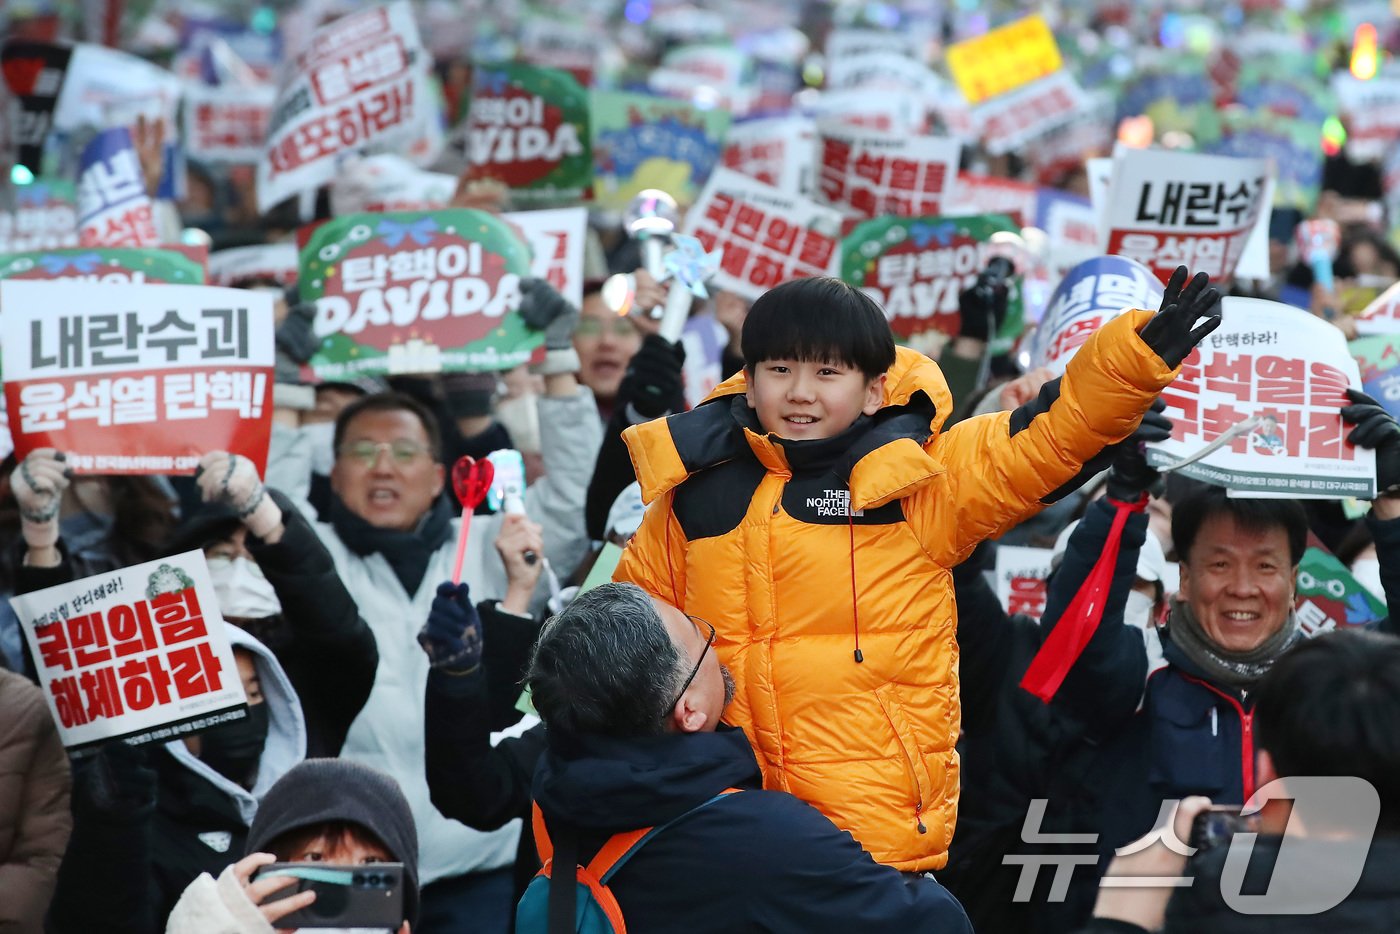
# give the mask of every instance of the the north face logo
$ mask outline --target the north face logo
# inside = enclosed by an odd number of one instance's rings
[[[198,834],[198,839],[216,852],[222,854],[227,852],[231,845],[232,838],[230,832],[207,832]]]
[[[807,497],[806,502],[807,508],[813,509],[818,517],[848,517],[852,515],[849,509],[850,499],[850,490],[824,490],[822,497]],[[864,510],[857,510],[853,516],[864,516]]]

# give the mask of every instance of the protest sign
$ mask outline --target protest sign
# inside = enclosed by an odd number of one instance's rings
[[[647,87],[652,92],[670,97],[693,101],[703,106],[721,109],[735,116],[743,116],[751,111],[755,95],[752,64],[746,52],[729,41],[700,43],[676,47],[666,53],[660,66],[651,70],[647,78]]]
[[[74,44],[54,116],[54,129],[64,132],[78,131],[85,128],[106,129],[134,124],[138,116],[162,121],[165,127],[167,148],[174,149],[178,135],[175,119],[181,92],[182,81],[170,71],[131,53],[91,43]]]
[[[12,138],[17,149],[17,163],[27,167],[36,175],[42,171],[43,148],[53,126],[53,117],[72,52],[71,46],[10,37],[0,49],[0,71],[9,90],[16,98],[15,124],[11,129]]]
[[[13,213],[0,210],[0,252],[15,252],[78,246],[78,214],[76,188],[72,181],[42,178],[28,184],[14,188],[16,209]]]
[[[568,72],[529,64],[481,65],[474,71],[472,98],[465,128],[468,180],[496,179],[512,190],[512,201],[522,206],[578,201],[592,185],[588,93]]]
[[[1358,161],[1368,161],[1378,159],[1394,149],[1396,142],[1400,140],[1400,76],[1379,74],[1367,81],[1339,72],[1332,78],[1332,88],[1336,95],[1347,126],[1347,148],[1349,156]]]
[[[1314,545],[1307,548],[1298,568],[1295,608],[1302,632],[1308,638],[1346,626],[1373,628],[1388,615],[1386,606],[1351,574],[1350,570],[1335,556]]]
[[[18,457],[45,446],[72,453],[67,464],[82,474],[192,474],[204,452],[223,449],[250,458],[263,472],[270,434],[273,345],[273,299],[265,293],[190,285],[101,284],[81,281],[24,281],[0,279],[0,349],[3,353],[4,385]]]
[[[1400,417],[1400,333],[1394,333],[1360,338],[1349,343],[1348,348],[1359,367],[1363,391],[1378,401],[1394,416]]]
[[[840,212],[737,173],[723,168],[715,170],[696,205],[686,215],[682,231],[698,239],[706,252],[718,249],[723,251],[720,267],[712,279],[716,286],[738,294],[751,301],[778,284],[797,277],[835,275],[839,258]]]
[[[864,219],[886,215],[906,217],[942,214],[953,192],[962,144],[956,139],[885,134],[824,123],[819,126],[819,168],[818,191],[826,202]]]
[[[1270,188],[1267,160],[1148,150],[1130,150],[1115,158],[1103,232],[1106,252],[1131,258],[1148,267],[1165,283],[1179,264],[1218,280],[1233,276],[1261,219],[1267,224]]]
[[[291,243],[277,243],[234,248],[217,251],[209,256],[209,273],[211,284],[222,286],[236,286],[253,279],[272,280],[284,286],[296,285],[297,278],[297,247]]]
[[[536,211],[506,213],[502,216],[523,234],[531,249],[530,276],[546,280],[575,307],[581,307],[583,298],[585,241],[587,234],[587,208],[578,207]]]
[[[183,143],[189,158],[211,163],[240,164],[255,164],[262,154],[277,90],[271,85],[242,86],[236,85],[211,86],[200,82],[187,82],[184,87],[183,122]]]
[[[1026,226],[1035,222],[1040,191],[1033,185],[1011,179],[959,171],[953,194],[945,208],[945,213],[950,216],[985,214],[1006,215],[1019,225]]]
[[[600,206],[622,211],[640,191],[653,187],[668,192],[683,206],[692,204],[720,159],[730,115],[717,109],[701,110],[688,102],[631,93],[594,91],[591,96],[590,116],[595,177],[594,197]]]
[[[320,378],[332,380],[364,375],[505,370],[529,361],[542,341],[542,332],[530,331],[516,313],[520,299],[519,280],[530,272],[529,247],[504,219],[481,210],[355,214],[335,219],[315,229],[300,252],[299,287],[303,301],[315,302],[314,332],[321,344],[309,363]]]
[[[923,61],[922,50],[918,39],[911,31],[896,32],[872,29],[842,27],[833,29],[826,38],[825,49],[827,60],[833,64],[851,57],[872,54],[893,57],[902,57],[917,61]]]
[[[1357,332],[1363,335],[1400,333],[1400,282],[1388,288],[1368,305],[1356,319]]]
[[[367,150],[391,150],[420,162],[433,158],[439,138],[438,107],[428,76],[428,58],[421,46],[410,5],[404,0],[352,13],[318,29],[294,60],[277,94],[265,147],[257,168],[257,202],[262,212],[288,197],[332,181],[341,155]]]
[[[1086,341],[1103,325],[1128,309],[1158,310],[1163,292],[1162,285],[1149,270],[1136,261],[1116,256],[1101,256],[1081,262],[1066,273],[1050,298],[1031,345],[1031,364],[1032,368],[1047,367],[1057,376],[1062,375],[1069,360]]]
[[[1317,201],[1322,179],[1324,155],[1320,122],[1312,122],[1271,114],[1229,110],[1222,118],[1222,136],[1216,141],[1202,147],[1202,151],[1220,155],[1249,158],[1259,157],[1269,160],[1275,182],[1273,207],[1292,207],[1311,215]]]
[[[848,56],[831,61],[826,73],[826,88],[833,90],[851,89],[880,90],[914,95],[930,107],[951,90],[947,83],[925,65],[915,59],[881,52],[868,52]]]
[[[1020,227],[1005,215],[981,215],[968,217],[884,217],[856,224],[843,239],[841,253],[841,278],[864,291],[883,307],[897,339],[926,353],[936,353],[948,336],[957,335],[961,319],[959,294],[972,286],[993,255],[1003,255],[1004,251],[991,243],[994,233],[1019,231]],[[1023,310],[1019,277],[1009,278],[1008,311],[994,346],[1004,349],[1021,331]]]
[[[1375,454],[1345,441],[1351,427],[1342,421],[1339,408],[1350,403],[1343,390],[1361,385],[1360,373],[1340,331],[1328,322],[1288,305],[1258,299],[1228,297],[1223,300],[1222,324],[1190,354],[1176,380],[1161,395],[1173,424],[1172,438],[1147,446],[1149,465],[1169,468],[1220,440],[1221,445],[1203,458],[1180,468],[1182,475],[1228,488],[1233,494],[1314,498],[1374,498],[1376,491]]]
[[[1008,614],[1023,614],[1039,620],[1045,609],[1048,577],[1052,569],[1052,549],[999,545],[996,550],[995,579],[997,597]]]
[[[113,128],[99,133],[83,150],[78,187],[79,237],[81,246],[138,247],[155,245],[159,239],[141,165],[134,149],[129,131],[125,128]]]
[[[1046,262],[1053,280],[1061,279],[1074,265],[1099,254],[1099,238],[1096,213],[1088,199],[1051,189],[1040,189],[1034,225],[1045,231],[1048,247]]]
[[[791,194],[803,194],[810,191],[814,183],[816,127],[814,121],[799,116],[772,118],[742,122],[731,126],[726,136],[722,156],[723,166]]]
[[[883,90],[849,89],[826,91],[810,99],[802,99],[802,114],[822,125],[853,127],[878,133],[919,135],[928,129],[927,114],[922,101],[913,96],[905,94],[891,94]]]
[[[31,280],[73,280],[102,285],[157,283],[196,285],[205,282],[205,268],[200,258],[203,248],[166,249],[154,248],[76,248],[0,255],[0,279]]]
[[[403,157],[388,152],[347,160],[340,168],[330,190],[331,214],[338,217],[352,213],[431,210],[448,207],[459,182],[455,175],[422,170]]]
[[[245,715],[246,696],[202,551],[192,551],[9,598],[36,665],[40,684],[64,745],[70,752],[120,738],[132,744],[174,739]]]
[[[1073,123],[1091,106],[1086,95],[1072,75],[1063,70],[990,99],[973,108],[970,115],[988,152],[994,155],[1001,155],[1021,149],[1037,139]]]
[[[949,46],[945,54],[950,72],[969,104],[975,105],[1050,75],[1061,69],[1062,61],[1054,36],[1045,20],[1039,14],[1020,19],[975,38],[965,40]]]

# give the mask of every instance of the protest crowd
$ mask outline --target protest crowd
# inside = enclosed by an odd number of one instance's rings
[[[641,0],[7,0],[0,16],[0,932],[63,934],[786,932],[1396,932],[1400,924],[1400,638],[1387,606],[1400,589],[1400,21],[1388,0],[1228,0],[1224,3]]]

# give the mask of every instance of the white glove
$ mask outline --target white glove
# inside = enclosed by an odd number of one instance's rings
[[[205,502],[218,502],[227,506],[236,513],[250,533],[264,541],[282,525],[283,513],[276,503],[269,497],[252,461],[247,458],[224,451],[211,451],[201,459],[196,475],[196,481]]]
[[[11,474],[11,483],[21,515],[23,536],[30,549],[54,548],[59,538],[59,513],[64,491],[71,485],[64,454],[52,448],[43,448],[31,451]]]

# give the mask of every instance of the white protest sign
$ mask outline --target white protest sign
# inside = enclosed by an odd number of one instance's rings
[[[797,95],[795,99],[804,115],[824,125],[835,125],[860,128],[880,133],[919,135],[927,128],[927,115],[919,99],[911,95],[889,93],[885,91],[861,89],[827,91],[806,96],[807,92]]]
[[[826,77],[826,87],[831,90],[854,89],[897,91],[915,95],[930,105],[945,95],[953,95],[956,90],[930,69],[914,59],[882,52],[866,52],[835,59],[830,63]]]
[[[221,286],[233,286],[251,279],[272,279],[286,287],[296,284],[298,255],[295,243],[288,243],[262,244],[221,250],[210,254],[208,261],[210,284]]]
[[[1096,215],[1090,202],[1068,194],[1043,188],[1040,199],[1037,225],[1045,231],[1048,248],[1046,260],[1052,279],[1062,278],[1074,265],[1098,255],[1099,240]]]
[[[697,202],[687,213],[682,231],[697,238],[707,252],[717,248],[724,251],[720,267],[712,279],[717,287],[732,291],[752,301],[772,287],[796,277],[836,275],[840,258],[839,241],[841,217],[838,211],[786,192],[727,169],[719,168],[714,171]]]
[[[185,84],[183,116],[184,143],[188,157],[201,161],[231,164],[253,164],[261,157],[277,89],[270,85],[243,86],[235,85],[210,86],[201,82],[190,81]]]
[[[532,254],[530,275],[550,282],[556,290],[576,308],[582,305],[584,278],[584,254],[587,231],[587,209],[579,207],[547,210],[505,213],[503,218],[519,229],[531,247]]]
[[[76,280],[0,280],[0,349],[3,353],[4,388],[18,457],[45,446],[71,452],[67,463],[79,474],[191,474],[206,452],[223,449],[249,458],[263,471],[270,433],[273,354],[273,296],[267,292],[167,284],[99,284]]]
[[[792,194],[809,192],[814,184],[816,126],[814,120],[794,116],[747,121],[731,125],[726,135],[721,164],[725,167]]]
[[[869,218],[886,215],[906,217],[945,214],[945,204],[952,198],[962,145],[957,139],[886,134],[823,123],[819,127],[819,168],[818,191],[825,201],[858,217]]]
[[[403,157],[388,152],[361,158],[352,158],[341,166],[331,186],[330,196],[331,212],[335,216],[366,212],[419,211],[447,207],[457,187],[457,178],[450,174],[425,171]]]
[[[202,551],[193,551],[9,598],[36,664],[40,684],[64,744],[71,751],[122,737],[133,743],[172,739],[243,715],[246,697]]]
[[[995,585],[997,597],[1008,614],[1023,614],[1039,620],[1045,609],[1048,577],[1052,569],[1052,549],[999,545],[996,550]]]
[[[844,59],[861,55],[876,54],[907,58],[918,61],[922,60],[921,44],[917,36],[908,31],[892,32],[871,29],[851,28],[836,28],[828,34],[825,46],[827,60],[833,64]]]
[[[1179,264],[1218,280],[1234,275],[1257,224],[1269,220],[1270,168],[1267,160],[1153,150],[1130,150],[1115,157],[1103,233],[1106,238],[1106,252],[1138,260],[1166,282]]]
[[[1400,282],[1387,289],[1369,304],[1355,320],[1358,335],[1368,335],[1400,333]]]
[[[428,57],[421,45],[410,5],[403,0],[353,13],[318,29],[295,60],[278,92],[257,177],[258,210],[265,211],[286,198],[333,180],[341,156],[370,149],[395,151],[421,162],[432,157],[440,139],[438,103],[428,78]]]
[[[1400,76],[1380,74],[1368,80],[1361,80],[1344,73],[1337,73],[1332,80],[1332,87],[1347,123],[1346,144],[1349,157],[1358,162],[1380,159],[1393,149],[1400,138]]]
[[[1345,441],[1351,427],[1341,420],[1340,407],[1350,404],[1343,391],[1362,387],[1360,372],[1341,332],[1330,323],[1294,307],[1259,299],[1228,297],[1223,300],[1223,323],[1188,357],[1178,378],[1160,395],[1174,424],[1172,438],[1147,446],[1149,464],[1165,468],[1192,457],[1212,443],[1222,443],[1205,457],[1181,468],[1183,475],[1229,488],[1233,494],[1303,498],[1374,498],[1376,491],[1375,454]]]
[[[1067,272],[1051,296],[1036,332],[1031,349],[1032,368],[1047,367],[1057,376],[1063,375],[1068,362],[1082,345],[1103,325],[1130,309],[1157,310],[1163,294],[1162,284],[1144,267],[1135,261],[1115,256],[1101,256],[1084,261]]]
[[[1083,90],[1068,71],[1061,70],[1051,75],[989,99],[973,108],[971,115],[990,154],[1001,155],[1024,147],[1030,142],[1071,124],[1091,106]]]

